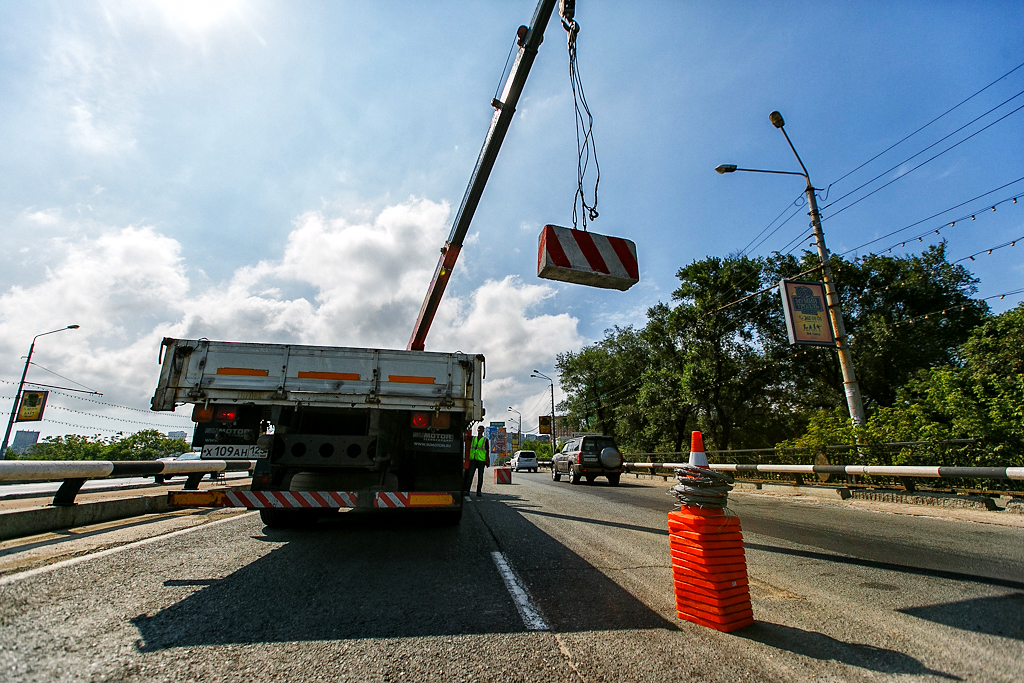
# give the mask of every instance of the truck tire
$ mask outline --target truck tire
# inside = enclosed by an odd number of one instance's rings
[[[561,474],[557,471],[556,467],[553,463],[552,466],[552,480],[555,482],[559,482],[561,478]]]

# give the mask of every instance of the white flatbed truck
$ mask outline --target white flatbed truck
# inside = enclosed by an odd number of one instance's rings
[[[173,504],[189,506],[244,507],[260,510],[263,521],[270,526],[302,525],[347,507],[360,511],[418,508],[429,511],[441,522],[457,523],[461,517],[466,434],[470,425],[485,416],[480,387],[484,372],[484,356],[472,354],[277,344],[245,343],[164,338],[161,373],[151,408],[156,411],[170,411],[183,404],[193,404],[194,447],[201,447],[203,458],[256,460],[251,491],[214,492],[194,491],[173,492]]]

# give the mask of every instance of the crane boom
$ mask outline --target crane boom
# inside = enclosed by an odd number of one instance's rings
[[[426,337],[461,249],[473,217],[509,126],[555,5],[557,0],[540,0],[535,10],[530,27],[521,26],[518,32],[520,49],[507,78],[500,99],[491,100],[495,112],[460,207],[429,286],[407,348],[409,350],[424,350]]]

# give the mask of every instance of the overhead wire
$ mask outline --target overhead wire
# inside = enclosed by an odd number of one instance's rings
[[[941,315],[944,316],[950,312],[961,311],[965,311],[969,304],[963,304],[923,314],[906,319],[894,324],[893,327],[899,327],[906,324],[911,324],[924,319],[929,319],[933,316]],[[973,301],[985,301],[997,298],[1001,300],[1008,296],[1024,294],[1024,287],[999,294],[993,295],[972,300]]]
[[[1024,235],[1013,240],[1009,241],[1003,243],[987,249],[983,249],[975,253],[956,260],[951,262],[951,266],[968,260],[974,261],[976,256],[984,254],[991,254],[997,250],[1008,247],[1014,247],[1018,241],[1024,240]]]
[[[865,247],[906,230],[937,217],[1017,183],[1024,181],[1024,175],[1001,186],[931,215],[927,217],[874,239],[840,253],[840,255],[844,255],[854,251],[857,251]],[[972,214],[967,214],[967,216],[955,219],[939,227],[937,230],[950,226],[957,221],[964,220]],[[1016,203],[1016,199],[1021,195],[1016,195],[995,203],[996,206],[1009,201]]]
[[[828,189],[885,154],[923,130],[927,128],[972,99],[990,88],[1000,81],[1006,78],[1024,66],[1024,61],[1001,76],[955,105],[930,121],[904,137],[842,176],[829,184]]]
[[[834,212],[828,217],[833,218],[844,211],[852,207],[892,184],[903,178],[951,150],[964,143],[1012,115],[1024,109],[1024,105],[1021,105],[975,132],[922,162],[896,177]],[[1023,90],[1020,94],[1024,94]]]
[[[31,362],[30,364],[64,380],[75,384],[91,392],[95,392],[94,389],[77,381],[59,374],[35,362]]]
[[[804,197],[803,192],[800,192],[797,196],[780,214],[755,236],[747,246],[739,252],[741,256],[751,250],[751,246],[777,221],[784,215],[792,209],[794,205],[797,205],[797,210],[793,215],[797,213],[800,207],[797,203]],[[777,232],[781,227],[794,217],[791,215],[770,233],[753,248],[755,249]]]

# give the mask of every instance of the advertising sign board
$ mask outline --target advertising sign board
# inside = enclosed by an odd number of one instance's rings
[[[551,434],[551,420],[550,416],[539,416],[539,430],[538,430],[540,434]]]
[[[823,283],[817,282],[793,281],[784,279],[780,281],[780,291],[783,301],[784,315],[791,344],[798,344],[828,346],[835,346],[835,338],[828,312]]]
[[[23,391],[17,415],[16,421],[20,422],[27,421],[41,421],[43,417],[43,413],[48,395],[48,391]]]

